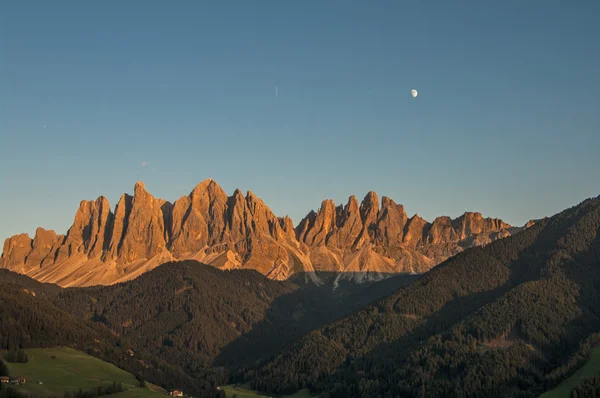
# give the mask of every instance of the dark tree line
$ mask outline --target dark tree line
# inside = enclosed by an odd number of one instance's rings
[[[27,355],[24,350],[20,349],[12,349],[5,353],[4,358],[7,362],[16,363],[27,363],[28,359]]]
[[[112,384],[105,386],[99,386],[95,388],[84,390],[80,388],[78,391],[74,392],[66,391],[64,394],[64,398],[96,398],[102,396],[110,395],[119,393],[125,391],[122,386],[121,382],[113,382]]]
[[[10,386],[3,384],[5,383],[0,383],[0,398],[26,398]],[[9,376],[8,368],[4,362],[0,358],[0,376]]]
[[[9,376],[8,368],[4,362],[0,358],[0,376]]]
[[[11,351],[16,351],[23,348],[48,347],[74,344],[81,344],[83,348],[88,345],[93,345],[94,340],[115,340],[108,330],[100,330],[87,322],[73,318],[69,313],[58,308],[46,299],[33,295],[30,291],[18,285],[10,284],[3,284],[0,289],[0,337],[0,348]]]
[[[12,387],[3,385],[3,383],[0,383],[0,398],[25,398],[25,396]]]
[[[572,390],[571,394],[571,398],[595,398],[600,397],[600,376],[596,376],[583,380],[579,386]]]

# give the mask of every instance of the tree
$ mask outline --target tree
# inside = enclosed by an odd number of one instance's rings
[[[22,349],[16,350],[18,349],[11,349],[5,354],[4,358],[7,362],[16,363],[26,363],[28,362],[28,358],[26,353]]]
[[[141,388],[146,388],[145,380],[143,378],[139,373],[137,376],[136,374],[136,379],[138,382],[138,386]]]
[[[5,363],[1,360],[0,361],[0,376],[9,376],[8,368],[7,367]]]
[[[576,389],[572,391],[571,394],[571,398],[579,398],[579,396]]]
[[[20,363],[26,363],[28,362],[28,358],[26,353],[22,350],[19,350],[17,353],[17,362]]]
[[[24,398],[24,397],[21,393],[17,392],[14,388],[10,387],[5,387],[3,385],[1,389],[0,387],[0,398]]]

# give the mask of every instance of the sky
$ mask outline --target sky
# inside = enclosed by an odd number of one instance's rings
[[[20,232],[33,233],[38,225],[65,234],[81,201],[105,195],[113,208],[122,192],[132,193],[135,182],[142,179],[151,194],[172,201],[190,192],[202,179],[213,178],[231,195],[236,188],[253,191],[279,216],[289,215],[296,223],[326,197],[344,204],[352,193],[361,199],[370,189],[404,204],[409,215],[416,213],[431,221],[438,215],[456,216],[474,210],[519,226],[531,219],[549,216],[600,193],[599,151],[600,140],[600,2],[594,0],[573,2],[546,0],[466,1],[393,0],[363,1],[306,0],[302,1],[101,1],[4,1],[0,7],[0,240]],[[419,91],[417,99],[409,95],[413,87]]]

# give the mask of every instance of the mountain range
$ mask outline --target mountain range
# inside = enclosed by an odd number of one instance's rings
[[[82,201],[75,215],[73,223],[65,235],[41,228],[37,229],[33,239],[27,234],[14,235],[5,241],[0,262],[0,267],[24,274],[40,281],[66,286],[106,285],[133,279],[165,262],[186,259],[197,260],[221,269],[254,269],[273,280],[285,280],[298,273],[316,284],[323,284],[323,275],[333,275],[336,280],[347,278],[357,281],[379,280],[397,273],[422,273],[467,248],[482,245],[511,235],[533,224],[529,222],[525,227],[513,227],[499,219],[485,218],[479,213],[467,212],[455,219],[445,216],[437,217],[431,224],[416,214],[409,218],[403,206],[384,196],[380,201],[376,192],[369,192],[360,204],[355,196],[351,196],[346,205],[337,205],[331,200],[324,200],[318,212],[312,211],[295,227],[290,217],[277,217],[260,198],[248,191],[245,197],[239,189],[229,196],[213,179],[200,182],[191,192],[172,203],[152,196],[141,181],[135,184],[133,196],[123,193],[113,212],[104,195],[93,201]]]
[[[288,393],[307,387],[320,393],[320,398],[382,397],[537,397],[561,382],[590,360],[591,349],[600,347],[600,196],[543,220],[519,234],[456,255],[380,301],[309,333],[265,365],[247,372],[247,379],[253,381],[254,387],[271,395]]]
[[[182,388],[197,397],[224,397],[217,387],[229,383],[250,383],[255,389],[275,397],[305,388],[322,398],[388,397],[536,397],[558,385],[587,363],[600,345],[600,198],[590,199],[504,239],[464,250],[422,275],[398,275],[385,280],[360,284],[340,279],[338,289],[325,289],[312,283],[301,272],[284,281],[272,280],[252,269],[225,270],[191,260],[168,262],[130,281],[106,286],[65,288],[41,282],[3,268],[0,272],[0,349],[71,346],[108,361],[164,388]],[[318,277],[328,279],[322,271]]]

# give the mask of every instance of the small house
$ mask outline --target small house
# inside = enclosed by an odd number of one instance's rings
[[[180,390],[174,390],[170,392],[170,395],[174,397],[183,397],[183,392]]]
[[[10,380],[8,376],[0,376],[0,383],[9,383]]]

